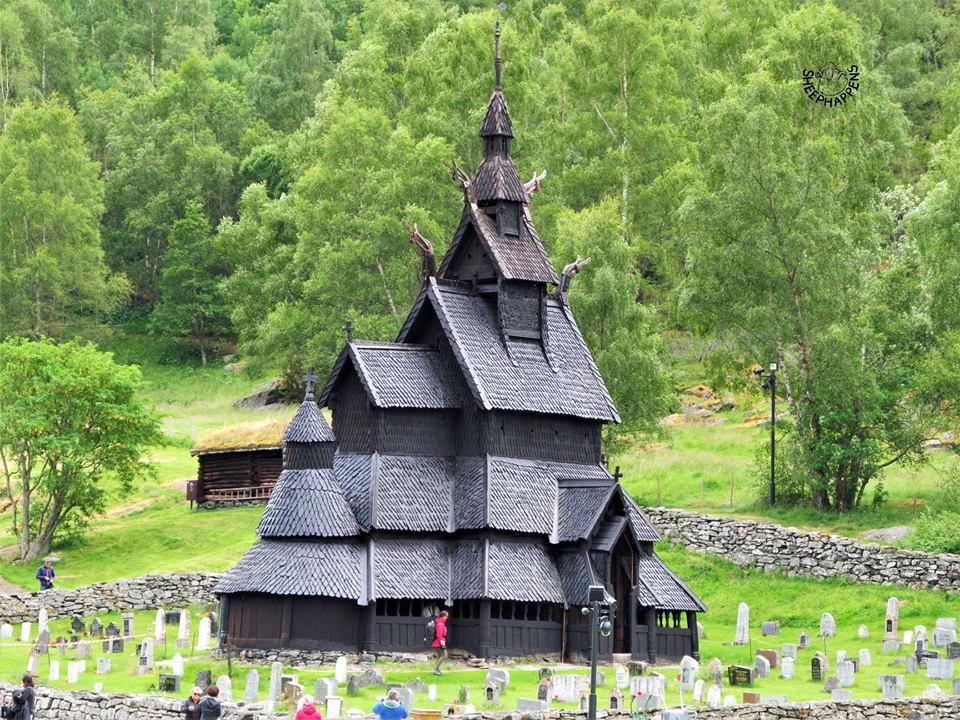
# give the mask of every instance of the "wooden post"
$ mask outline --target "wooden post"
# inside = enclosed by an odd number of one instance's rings
[[[696,660],[700,660],[699,647],[699,636],[697,626],[696,612],[691,611],[687,611],[686,615],[688,628],[691,634],[692,650],[691,656]]]
[[[363,647],[365,652],[372,653],[376,651],[377,644],[376,639],[376,600],[371,599],[368,604],[366,610],[366,627]]]
[[[652,607],[646,608],[646,621],[648,629],[647,640],[647,652],[648,660],[651,664],[656,662],[657,648],[657,629],[656,610]]]
[[[489,658],[491,649],[492,639],[491,610],[491,599],[480,599],[480,637],[478,645],[478,653],[481,658]]]

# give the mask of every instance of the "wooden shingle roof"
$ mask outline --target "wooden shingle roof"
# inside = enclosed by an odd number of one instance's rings
[[[341,488],[330,469],[285,469],[281,474],[272,492],[257,529],[257,535],[270,538],[291,537],[341,537],[359,535],[361,530]]]
[[[706,612],[706,607],[702,602],[662,561],[656,554],[641,554],[639,560],[638,585],[638,596],[641,605],[650,606],[663,609],[702,612]]]
[[[335,442],[334,433],[327,423],[318,405],[312,398],[303,401],[288,425],[283,435],[283,442],[313,443],[318,442]]]
[[[500,88],[495,88],[489,101],[479,132],[479,136],[484,138],[497,136],[514,137],[510,116],[505,96]]]
[[[502,155],[489,155],[483,159],[474,177],[473,182],[478,202],[483,203],[500,200],[522,203],[526,202],[526,196],[519,173],[511,157]]]

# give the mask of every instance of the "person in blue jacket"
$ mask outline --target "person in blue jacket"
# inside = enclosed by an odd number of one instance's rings
[[[40,590],[43,591],[52,589],[55,578],[55,572],[49,559],[47,559],[42,566],[37,569],[36,577],[40,583]]]
[[[403,705],[401,701],[397,690],[391,689],[383,700],[372,708],[372,712],[378,716],[381,720],[404,720],[408,715],[408,710]]]

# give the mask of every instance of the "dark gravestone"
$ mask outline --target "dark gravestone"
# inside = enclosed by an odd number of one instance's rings
[[[180,676],[169,674],[159,674],[159,691],[163,692],[180,693]]]
[[[948,644],[946,648],[947,658],[953,660],[960,659],[960,642],[953,642]]]
[[[806,649],[809,644],[809,634],[806,632],[802,632],[799,637],[799,649]]]
[[[173,610],[171,611],[165,611],[164,617],[166,625],[179,625],[180,619],[180,610]]]
[[[89,632],[90,636],[95,637],[100,637],[104,634],[102,622],[97,618],[96,618],[91,622]]]
[[[819,681],[823,679],[823,665],[820,657],[816,656],[812,658],[811,665],[811,679],[815,681]]]
[[[731,686],[752,686],[754,677],[753,668],[742,666],[732,665],[728,667],[728,681]]]
[[[78,616],[73,616],[71,619],[71,624],[70,628],[72,634],[81,634],[85,633],[86,629],[84,622],[82,618]]]
[[[106,629],[106,638],[103,643],[103,652],[110,653],[122,653],[124,650],[124,640],[120,638],[120,629],[115,623],[111,622]]]
[[[65,657],[66,651],[66,646],[67,640],[62,636],[58,636],[56,640],[56,644],[61,658]]]
[[[926,668],[926,661],[929,659],[939,659],[939,652],[930,650],[921,650],[916,653],[916,657],[919,665]]]
[[[197,673],[195,677],[195,686],[199,687],[205,691],[207,687],[212,684],[212,672],[209,670],[204,670]]]

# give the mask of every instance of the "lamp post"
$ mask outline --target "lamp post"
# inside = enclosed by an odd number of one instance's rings
[[[769,364],[769,373],[763,377],[762,387],[770,390],[771,407],[770,414],[770,442],[771,446],[770,455],[770,471],[769,502],[772,507],[776,501],[775,476],[775,457],[776,453],[775,448],[776,439],[775,435],[776,413],[776,375],[778,368],[778,364],[774,362]]]
[[[588,700],[588,720],[597,720],[597,671],[599,636],[608,637],[612,631],[612,623],[610,619],[606,593],[604,586],[590,585],[588,595],[589,606],[583,608],[581,612],[585,616],[590,615],[591,635],[591,659],[590,692]]]

